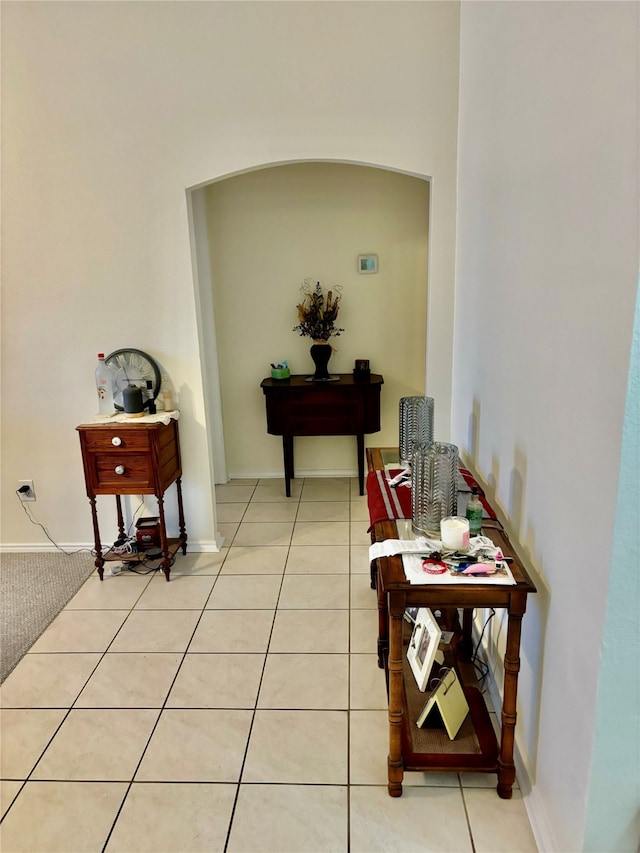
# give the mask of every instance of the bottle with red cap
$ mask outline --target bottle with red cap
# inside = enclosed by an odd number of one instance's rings
[[[113,395],[113,384],[114,378],[113,373],[109,366],[105,364],[105,357],[104,353],[97,353],[98,364],[95,371],[95,377],[98,402],[98,414],[108,416],[113,415],[115,410]]]

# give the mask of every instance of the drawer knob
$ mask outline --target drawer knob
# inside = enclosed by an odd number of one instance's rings
[[[121,475],[125,473],[125,468],[123,465],[119,465],[114,468],[116,474]]]
[[[122,444],[122,440],[120,437],[116,436],[114,437],[113,437],[111,441],[112,445],[116,446],[120,446]]]

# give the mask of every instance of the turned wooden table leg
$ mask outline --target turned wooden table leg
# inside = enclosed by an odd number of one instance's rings
[[[358,467],[359,489],[359,493],[362,497],[364,494],[364,463],[365,459],[364,446],[364,434],[360,433],[357,436],[357,445]]]
[[[171,559],[169,551],[166,533],[164,506],[164,501],[163,494],[157,497],[160,525],[160,529],[161,549],[163,557],[161,564],[161,567],[165,575],[167,583],[170,579]]]
[[[116,504],[117,520],[119,535],[119,539],[125,539],[125,526],[123,513],[122,508],[121,496],[117,493],[115,496]]]
[[[378,573],[377,560],[370,560],[370,585],[371,589],[376,590],[377,588],[377,577]],[[371,544],[374,544],[375,540],[375,535],[373,531],[373,527],[372,525],[370,536]]]
[[[294,461],[293,440],[293,436],[289,435],[283,435],[283,449],[284,469],[286,496],[291,497],[291,480],[294,479]]]
[[[96,500],[94,496],[89,496],[91,509],[94,535],[94,546],[96,554],[95,563],[101,582],[103,580],[104,570],[104,559],[102,555],[101,543],[97,515]]]
[[[388,660],[389,680],[389,743],[388,766],[388,791],[390,796],[399,798],[402,794],[403,771],[402,746],[403,704],[403,666],[402,623],[404,611],[404,594],[391,592],[389,596],[389,656]]]
[[[182,543],[182,554],[186,556],[187,550],[187,537],[184,514],[181,484],[181,477],[178,477],[176,481],[176,485],[178,509],[179,532]]]
[[[515,780],[514,749],[516,717],[517,685],[520,662],[519,654],[522,617],[526,608],[526,595],[513,595],[508,611],[508,624],[504,665],[504,683],[501,722],[501,740],[498,761],[498,779],[497,792],[501,798],[510,799],[512,795],[512,787]]]
[[[376,576],[377,602],[378,608],[378,637],[377,644],[378,664],[379,668],[384,668],[384,653],[388,648],[389,643],[388,630],[388,616],[386,596],[383,590],[380,575],[377,571]]]

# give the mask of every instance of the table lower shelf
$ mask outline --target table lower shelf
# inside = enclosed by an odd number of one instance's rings
[[[119,554],[109,550],[103,553],[102,557],[105,562],[114,561],[130,563],[160,560],[163,556],[157,557],[150,557],[148,551],[144,551],[131,553]],[[167,547],[170,558],[173,558],[184,544],[184,540],[180,537],[167,539]],[[160,549],[148,549],[154,553]]]
[[[491,719],[480,690],[475,685],[463,684],[463,690],[469,706],[469,713],[455,738],[451,741],[444,727],[417,727],[416,722],[430,694],[419,690],[406,654],[407,643],[405,638],[403,653],[403,679],[402,762],[404,770],[417,771],[498,772],[498,742]],[[388,670],[387,653],[385,649],[384,661],[388,684]],[[445,665],[452,665],[453,661],[447,660]]]
[[[463,686],[470,711],[454,740],[450,739],[445,728],[419,727],[415,723],[426,702],[428,694],[419,691],[408,662],[405,659],[405,682],[403,740],[403,762],[406,770],[444,770],[497,772],[498,746],[496,736],[481,692],[475,686]]]
[[[183,537],[167,538],[167,551],[159,556],[151,557],[148,551],[120,554],[109,551],[96,558],[95,564],[102,582],[104,575],[104,563],[117,561],[128,564],[146,565],[158,563],[157,568],[164,572],[167,582],[170,580],[170,573],[171,567],[175,561],[175,557],[180,548],[186,555],[186,535]]]

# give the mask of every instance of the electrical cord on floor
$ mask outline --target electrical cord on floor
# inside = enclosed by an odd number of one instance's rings
[[[36,519],[21,498],[19,489],[15,492],[24,511],[31,523],[41,528],[47,538],[58,551],[68,556],[83,552],[86,552],[95,557],[96,553],[95,549],[87,548],[80,548],[73,551],[67,551],[55,542],[44,525]],[[137,565],[145,567],[158,560],[154,559],[142,560],[130,565],[126,565],[126,559],[121,560],[127,567],[131,571],[138,574],[149,574],[153,571],[157,571],[161,566],[152,566],[145,572],[139,572],[132,568],[131,565]],[[128,532],[130,534],[138,513],[144,508],[144,497],[140,495],[140,503],[133,514],[131,522],[129,525]],[[114,550],[114,546],[112,546],[102,553],[104,558],[109,554],[114,554],[119,557],[126,558],[125,554],[119,554]],[[175,562],[175,555],[171,562],[171,567]]]
[[[160,557],[156,557],[134,562],[124,562],[127,569],[133,573],[141,575],[146,575],[152,572],[162,570],[164,571],[164,567],[159,564],[159,561],[163,559],[161,555]],[[175,555],[171,559],[169,569],[175,564],[176,560]],[[138,571],[137,566],[148,567],[148,571]],[[150,565],[153,563],[158,563],[158,565]]]
[[[68,556],[87,551],[93,556],[97,554],[94,549],[86,548],[82,548],[72,551],[67,551],[65,550],[55,542],[44,525],[35,518],[27,507],[24,501],[21,499],[19,490],[15,491],[21,506],[31,523],[41,528],[47,538],[54,546],[60,552]]]

